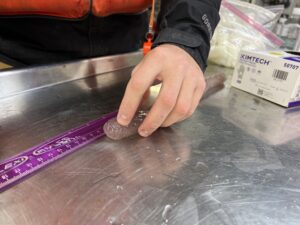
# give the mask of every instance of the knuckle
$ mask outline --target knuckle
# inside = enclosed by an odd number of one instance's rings
[[[129,86],[133,91],[138,92],[142,92],[143,90],[143,80],[133,74],[132,73],[132,77],[129,83]]]
[[[178,75],[180,74],[181,76],[184,75],[184,77],[189,77],[190,75],[190,69],[188,63],[184,60],[177,60],[176,63],[175,67]]]
[[[183,104],[179,104],[176,109],[177,114],[180,116],[184,117],[189,115],[190,111],[189,106],[187,104],[181,103]]]
[[[155,58],[159,60],[165,58],[165,55],[164,50],[158,47],[156,49],[155,47],[152,51],[152,53],[154,57]]]
[[[175,104],[176,99],[172,96],[174,95],[167,94],[165,94],[161,96],[161,101],[163,105],[167,108],[173,108],[173,107]]]
[[[177,65],[178,70],[182,71],[180,70],[182,70],[186,71],[187,69],[188,67],[189,69],[189,63],[185,60],[181,60]]]

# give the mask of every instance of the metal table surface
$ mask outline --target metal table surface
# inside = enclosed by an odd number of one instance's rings
[[[289,110],[230,87],[229,83],[232,71],[215,66],[209,66],[207,75],[220,71],[225,72],[228,78],[224,89],[202,101],[196,112],[190,119],[166,129],[161,129],[148,138],[133,137],[120,141],[112,141],[105,138],[95,142],[58,161],[17,185],[0,194],[0,225],[99,225],[103,224],[128,225],[194,225],[198,224],[221,225],[300,225],[300,112],[295,109]],[[4,159],[58,134],[117,109],[131,68],[125,68],[119,70],[38,89],[24,92],[0,99],[0,160]]]

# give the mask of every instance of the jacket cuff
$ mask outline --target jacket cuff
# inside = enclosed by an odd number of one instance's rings
[[[183,49],[194,58],[194,59],[200,67],[202,71],[203,72],[204,72],[207,66],[207,60],[210,48],[199,35],[195,36],[189,33],[179,30],[172,28],[166,28],[162,30],[161,30],[155,40],[152,48],[154,48],[161,44],[173,44]]]

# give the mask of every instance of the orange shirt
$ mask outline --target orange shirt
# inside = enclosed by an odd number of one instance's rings
[[[96,16],[107,16],[112,14],[127,13],[135,13],[140,12],[151,6],[152,0],[87,0],[21,0],[0,0],[0,15],[5,16],[35,15],[49,16],[54,17],[60,17],[70,19],[76,19],[81,18],[87,15],[90,11]]]

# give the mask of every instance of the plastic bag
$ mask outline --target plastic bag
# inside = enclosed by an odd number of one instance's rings
[[[273,30],[280,16],[284,9],[282,5],[278,6],[281,10],[280,15],[277,14],[279,13],[275,13],[272,11],[263,7],[259,6],[255,4],[250,4],[246,2],[238,0],[226,0],[249,17],[262,25],[266,28],[270,30]]]
[[[278,22],[283,14],[284,12],[284,5],[271,5],[269,6],[264,6],[264,8],[270,11],[275,14],[275,16],[274,18],[269,20],[270,21],[264,21],[263,25],[270,30],[274,31],[274,33],[277,26]]]
[[[255,21],[232,4],[233,0],[227,1],[228,0],[223,0],[220,12],[221,20],[216,30],[213,38],[211,42],[211,49],[208,61],[228,67],[234,67],[238,57],[240,50],[257,50],[278,49],[283,43],[283,41],[270,31],[263,26],[260,22],[268,20],[262,16],[252,14],[252,17],[256,19]],[[241,3],[244,4],[252,5],[248,3]],[[261,11],[257,11],[259,15],[262,10]]]

